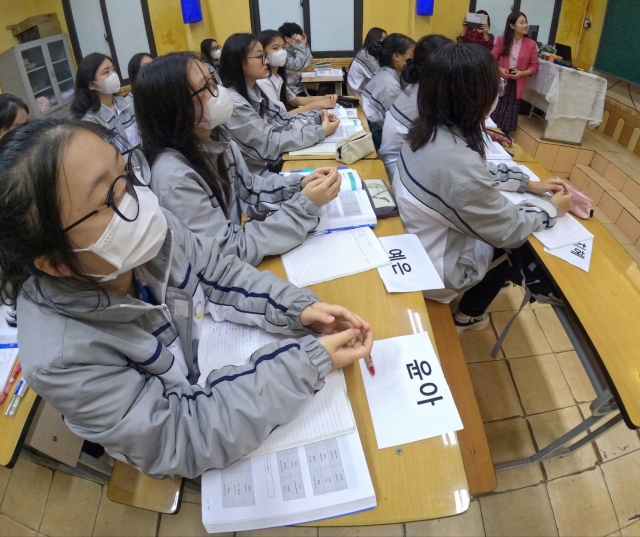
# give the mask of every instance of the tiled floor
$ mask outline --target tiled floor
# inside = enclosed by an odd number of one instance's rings
[[[356,528],[279,528],[264,531],[237,533],[238,537],[259,536],[331,537],[508,536],[640,536],[640,436],[621,424],[597,441],[564,458],[498,472],[498,487],[495,492],[474,499],[467,513],[452,518],[387,526]],[[526,306],[515,323],[497,359],[491,359],[490,353],[499,332],[519,306],[523,295],[520,288],[512,286],[506,294],[499,295],[490,308],[492,323],[484,331],[463,333],[461,339],[495,463],[526,457],[563,434],[589,414],[589,404],[596,395],[552,309],[535,304]],[[200,495],[186,491],[179,514],[171,517],[112,503],[107,498],[105,488],[94,483],[41,467],[20,458],[13,471],[0,467],[0,536],[206,536],[201,522]]]

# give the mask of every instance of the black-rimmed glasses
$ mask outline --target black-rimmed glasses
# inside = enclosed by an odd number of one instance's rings
[[[212,77],[207,79],[204,86],[191,94],[192,98],[198,95],[207,89],[214,98],[218,97],[219,91],[217,84],[214,78]]]
[[[128,154],[125,174],[117,177],[110,186],[106,196],[105,201],[100,207],[75,222],[63,230],[64,234],[101,211],[105,207],[113,209],[116,214],[126,222],[131,222],[137,219],[139,212],[139,204],[137,194],[133,185],[148,186],[151,180],[151,172],[146,158],[138,146],[121,153],[124,158]],[[127,216],[119,209],[115,199],[115,194],[124,191],[133,198],[136,205],[135,216],[131,217]]]
[[[247,56],[247,59],[257,59],[261,60],[264,65],[267,61],[267,53],[263,53],[262,55],[258,56]]]

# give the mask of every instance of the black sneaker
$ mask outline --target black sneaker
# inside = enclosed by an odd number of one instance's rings
[[[457,332],[460,333],[467,330],[473,330],[475,331],[484,329],[489,323],[490,319],[489,314],[485,312],[482,316],[474,317],[470,317],[468,321],[464,322],[458,321],[454,314],[454,323],[456,327]]]

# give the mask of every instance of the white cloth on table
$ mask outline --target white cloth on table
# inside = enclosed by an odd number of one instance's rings
[[[588,120],[589,127],[595,128],[602,122],[607,85],[607,81],[603,78],[592,74],[544,61],[539,62],[539,72],[531,77],[528,83],[527,91],[532,90],[541,95],[550,103],[546,115],[547,122],[552,123],[562,117]]]

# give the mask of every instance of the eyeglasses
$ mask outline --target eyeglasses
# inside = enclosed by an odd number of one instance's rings
[[[262,55],[258,56],[247,56],[247,59],[259,59],[261,60],[263,64],[265,64],[267,59],[267,53],[263,53]]]
[[[138,146],[121,153],[123,157],[128,154],[125,170],[125,174],[119,176],[114,180],[109,189],[104,203],[98,208],[72,224],[62,231],[66,233],[86,220],[103,210],[103,207],[112,208],[116,214],[126,222],[131,222],[137,219],[139,212],[139,204],[137,194],[133,185],[144,186],[149,186],[151,179],[151,171],[148,162],[146,158]],[[135,200],[136,206],[135,216],[132,218],[124,215],[119,209],[114,196],[122,191],[126,192]]]
[[[213,97],[218,97],[219,93],[218,85],[213,77],[207,79],[204,86],[198,90],[192,93],[191,96],[194,97],[207,89]]]
[[[501,78],[500,81],[499,85],[498,96],[501,97],[505,95],[507,85],[507,81]]]

